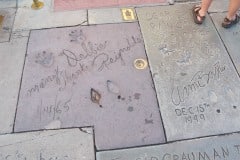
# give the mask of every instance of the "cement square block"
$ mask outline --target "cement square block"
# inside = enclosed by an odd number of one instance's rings
[[[1,135],[0,138],[0,159],[23,159],[25,160],[30,159],[49,160],[51,159],[58,160],[62,159],[67,160],[77,159],[90,160],[94,160],[95,155],[94,151],[93,138],[93,134],[86,133],[77,128],[77,129],[54,130],[50,131],[44,131],[24,133],[13,134]]]
[[[229,4],[229,0],[213,0],[211,5],[208,11],[211,12],[226,12],[228,9]]]
[[[147,147],[135,148],[119,150],[99,152],[97,154],[97,160],[215,160],[220,159],[228,160],[226,159],[233,160],[238,160],[240,157],[240,134],[234,134],[216,137],[211,137],[199,139],[170,143],[170,144],[151,146]]]
[[[0,77],[0,134],[13,132],[13,129],[14,119],[16,111],[17,101],[19,90],[24,60],[26,52],[29,33],[24,33],[20,32],[22,33],[13,33],[12,38],[10,42],[2,43],[0,43]]]
[[[135,68],[134,61],[139,58],[147,61],[144,45],[140,30],[138,23],[124,23],[122,24],[109,24],[103,25],[83,26],[37,30],[32,31],[30,36],[18,105],[16,120],[14,131],[18,132],[22,131],[37,130],[48,128],[64,128],[73,127],[94,126],[96,138],[96,146],[98,150],[110,149],[161,143],[165,142],[164,134],[156,96],[151,75],[148,66],[140,70]]]
[[[85,10],[74,11],[64,12],[54,12],[52,8],[52,1],[42,1],[44,2],[44,6],[42,9],[38,10],[33,10],[31,7],[31,2],[30,4],[28,0],[28,6],[25,1],[23,1],[18,5],[23,6],[27,6],[29,7],[18,8],[16,15],[14,26],[14,31],[18,31],[36,29],[49,28],[56,27],[69,26],[82,24],[86,24],[87,20],[87,11]]]
[[[177,4],[173,6],[167,6],[143,8],[137,9],[138,17],[142,31],[146,46],[147,53],[156,88],[164,125],[166,132],[167,140],[170,141],[232,132],[240,130],[240,125],[239,121],[240,113],[240,79],[233,65],[225,48],[220,39],[212,22],[208,15],[203,25],[196,25],[193,21],[191,10],[194,4]]]
[[[211,18],[212,18],[215,25],[225,45],[226,46],[230,56],[235,65],[238,72],[240,75],[240,53],[239,55],[240,48],[239,44],[240,38],[240,25],[239,23],[235,26],[229,29],[224,29],[226,28],[221,27],[221,24],[226,15],[225,13],[218,13],[214,14],[211,14]]]
[[[6,42],[10,40],[10,37],[12,30],[13,23],[15,15],[16,9],[12,8],[9,8],[5,9],[0,9],[0,14],[3,18],[2,24],[0,26],[0,43],[2,42]]]

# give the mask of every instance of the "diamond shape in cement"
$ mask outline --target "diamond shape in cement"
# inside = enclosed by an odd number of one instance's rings
[[[94,126],[96,138],[96,145],[99,150],[161,143],[165,141],[157,100],[149,68],[139,70],[135,68],[133,62],[139,58],[146,59],[145,49],[139,27],[137,23],[130,23],[126,24],[99,25],[93,26],[83,26],[32,31],[30,36],[27,53],[20,94],[16,118],[15,131],[24,131],[55,128]]]
[[[67,160],[77,159],[94,160],[94,154],[93,135],[83,132],[79,128],[75,129],[59,130],[22,133],[16,134],[0,135],[0,160],[26,160],[30,159],[49,160],[58,160],[62,159]],[[93,129],[87,128],[90,132]]]
[[[0,21],[0,42],[6,42],[10,40],[10,36],[12,31],[12,27],[15,15],[16,9],[10,8],[6,8],[8,9],[0,9],[0,14],[2,21],[1,23]]]
[[[226,46],[229,53],[237,69],[239,74],[240,74],[240,53],[239,55],[240,48],[239,44],[240,40],[240,24],[239,22],[236,26],[229,28],[231,29],[223,29],[225,28],[221,27],[221,24],[226,15],[226,13],[218,13],[214,14],[211,14],[211,16],[220,35],[223,41]]]
[[[200,139],[186,141],[178,142],[173,143],[165,145],[161,145],[146,147],[127,149],[122,150],[106,151],[97,153],[97,160],[218,160],[238,160],[240,157],[240,134],[234,134],[230,135],[215,137],[211,137]]]
[[[138,17],[146,45],[146,48],[156,88],[164,125],[166,130],[166,135],[168,141],[218,134],[236,131],[240,131],[240,125],[239,121],[240,113],[240,81],[237,73],[209,17],[207,17],[203,25],[196,25],[193,21],[191,10],[193,4],[178,5],[157,7],[141,8],[137,9]]]

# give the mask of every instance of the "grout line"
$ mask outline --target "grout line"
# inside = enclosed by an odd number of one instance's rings
[[[96,136],[95,131],[95,130],[94,126],[92,127],[93,131],[93,143],[94,155],[94,159],[96,160],[96,155],[97,157],[96,153],[97,154],[96,139],[95,136],[96,138],[95,134]]]
[[[161,107],[159,101],[157,92],[156,87],[156,86],[155,82],[153,78],[153,74],[151,68],[152,68],[149,62],[148,54],[147,53],[145,41],[143,33],[141,27],[139,20],[137,21],[139,28],[140,34],[142,35],[143,39],[143,44],[145,52],[145,56],[146,55],[149,66],[149,70],[151,78],[153,85],[153,89],[155,93],[158,107],[160,117],[162,125],[163,130],[165,141],[166,142],[167,142],[167,138],[166,131],[164,123],[161,112]],[[136,15],[137,17],[137,13],[136,11]]]
[[[240,136],[240,131],[235,131],[237,132],[223,133],[225,134],[212,135],[197,137],[193,138],[185,139],[170,141],[165,143],[153,144],[138,146],[129,147],[114,149],[104,150],[100,150],[97,152],[107,152],[116,151],[120,151],[128,149],[136,149],[148,147],[164,146],[168,146],[167,145],[181,142],[184,143],[182,142],[187,142],[197,140],[203,140],[207,138],[214,138],[228,136],[235,134],[239,134]]]
[[[10,133],[0,134],[1,135],[3,135],[14,134],[12,133],[16,134],[28,133],[35,132],[48,131],[52,131],[52,130],[56,131],[61,130],[73,129],[88,128],[92,128],[95,126],[90,126],[92,125],[88,126],[82,126],[78,127],[78,126],[69,127],[65,127],[50,129],[40,129],[32,130],[18,131],[14,131],[16,132]]]
[[[87,24],[89,27],[89,9],[86,10],[87,13],[86,18]]]
[[[17,9],[16,7],[14,16],[13,20],[10,34],[9,38],[9,42],[8,40],[9,43],[12,38],[13,31],[15,23],[16,16],[18,8]]]

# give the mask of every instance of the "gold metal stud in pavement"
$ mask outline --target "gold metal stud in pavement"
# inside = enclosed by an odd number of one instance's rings
[[[136,69],[144,69],[148,66],[148,62],[144,59],[137,59],[134,61],[134,65]]]
[[[134,21],[136,18],[135,19],[136,15],[135,17],[135,12],[133,8],[123,8],[121,9],[123,20],[128,21]]]
[[[45,3],[38,1],[40,0],[33,0],[32,9],[38,10],[39,9],[43,8],[44,4]]]

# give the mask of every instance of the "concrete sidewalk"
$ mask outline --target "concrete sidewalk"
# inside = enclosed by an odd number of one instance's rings
[[[228,1],[224,0],[213,2],[205,21],[202,25],[193,24],[191,9],[196,2],[182,1],[176,1],[172,6],[172,1],[117,1],[106,1],[105,3],[81,1],[44,0],[45,6],[39,10],[32,10],[29,1],[0,0],[0,14],[2,21],[0,29],[0,160],[19,160],[26,159],[53,160],[70,160],[74,159],[87,160],[234,160],[240,160],[240,52],[240,23],[230,29],[221,28],[221,23],[226,13]],[[135,17],[129,21],[123,17]],[[81,8],[83,6],[92,8]]]

